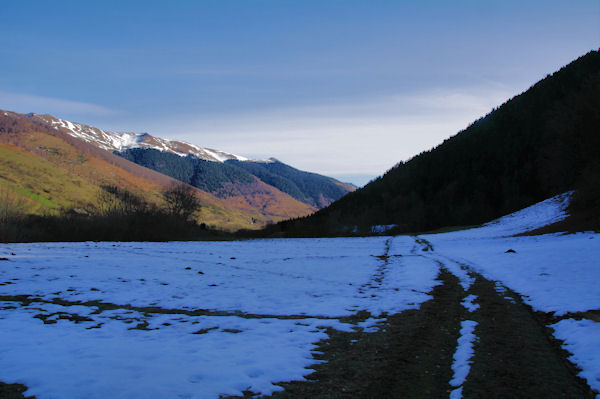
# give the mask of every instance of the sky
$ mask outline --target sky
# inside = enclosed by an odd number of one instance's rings
[[[0,7],[2,54],[0,65],[0,109],[22,112],[46,113],[107,130],[145,132],[164,138],[177,139],[255,159],[276,158],[295,167],[361,185],[404,160],[433,147],[542,78],[589,51],[600,48],[600,1],[511,0],[499,1],[305,0],[91,1],[8,1]]]

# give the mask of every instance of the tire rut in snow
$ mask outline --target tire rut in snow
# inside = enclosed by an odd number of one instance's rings
[[[4,296],[0,295],[0,302],[10,302],[19,303],[23,306],[27,306],[33,303],[41,303],[54,304],[67,307],[70,306],[78,306],[93,307],[97,309],[91,314],[101,313],[105,311],[116,310],[128,310],[138,312],[144,314],[178,314],[190,316],[230,316],[248,319],[273,319],[288,320],[321,319],[326,320],[337,319],[336,317],[315,315],[298,314],[286,315],[256,314],[239,311],[202,309],[188,309],[166,308],[155,306],[135,306],[128,304],[116,304],[99,300],[77,301],[72,301],[59,298],[46,299],[28,295],[18,295]]]
[[[376,257],[382,261],[382,262],[377,268],[368,282],[360,286],[358,290],[358,293],[361,298],[375,297],[377,294],[372,291],[378,289],[381,285],[384,278],[389,268],[390,248],[391,248],[392,238],[385,241],[385,250],[384,254]]]
[[[416,255],[420,253],[421,252],[433,252],[434,249],[432,244],[427,240],[419,236],[412,236],[415,242],[414,242],[413,246],[410,251],[411,254]]]
[[[409,310],[390,316],[379,331],[371,333],[328,330],[329,339],[321,342],[318,349],[323,354],[316,359],[327,361],[312,367],[316,371],[307,377],[307,382],[292,382],[279,384],[286,390],[272,394],[274,398],[447,398],[452,387],[448,384],[453,374],[451,367],[464,309],[460,303],[464,293],[455,276],[442,268],[437,278],[443,282],[432,290],[433,299],[423,303],[419,310]]]
[[[470,372],[463,386],[463,399],[478,398],[593,398],[594,396],[585,382],[576,376],[568,365],[564,355],[553,341],[550,330],[538,321],[532,311],[523,303],[518,295],[508,291],[502,292],[490,281],[477,274],[473,274],[476,278],[468,293],[477,295],[480,308],[469,317],[479,323],[475,330],[478,340],[475,345]]]

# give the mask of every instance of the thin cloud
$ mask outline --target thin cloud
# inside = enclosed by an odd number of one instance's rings
[[[19,93],[15,93],[0,91],[0,108],[17,112],[26,113],[30,112],[55,114],[57,116],[67,117],[71,115],[78,116],[111,116],[119,114],[120,112],[106,107],[86,102],[74,101],[56,98],[39,96]]]
[[[457,90],[434,90],[336,103],[332,102],[301,107],[279,108],[244,114],[231,115],[221,118],[192,118],[160,123],[153,130],[157,134],[185,140],[201,146],[210,146],[254,158],[267,158],[272,156],[300,168],[330,175],[353,174],[365,174],[380,175],[398,162],[409,158],[442,142],[508,99],[510,94],[506,88],[496,86]]]

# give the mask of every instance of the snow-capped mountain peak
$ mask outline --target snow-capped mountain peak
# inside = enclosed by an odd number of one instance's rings
[[[250,159],[241,156],[214,149],[201,147],[181,141],[171,140],[155,137],[147,133],[117,132],[106,131],[98,128],[87,125],[69,121],[46,114],[29,114],[29,118],[35,118],[54,127],[55,129],[63,131],[74,137],[81,139],[96,146],[109,151],[122,151],[133,148],[148,148],[171,153],[181,156],[192,155],[205,160],[217,162],[222,162],[232,159],[242,161],[246,161]]]

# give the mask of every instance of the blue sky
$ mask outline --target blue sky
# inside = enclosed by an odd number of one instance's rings
[[[22,1],[4,1],[0,10],[2,49],[0,68],[0,108],[22,112],[50,113],[63,118],[118,131],[142,131],[163,137],[184,140],[254,158],[275,157],[294,166],[361,184],[370,178],[382,174],[393,165],[435,145],[561,66],[600,46],[600,1],[415,1],[351,0],[327,1],[246,0],[234,1]]]

